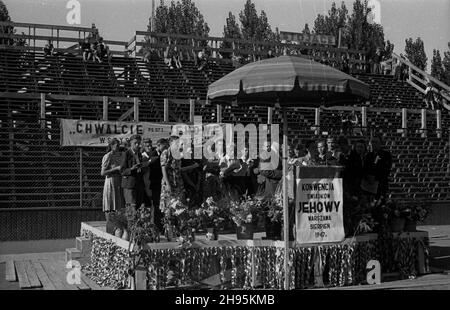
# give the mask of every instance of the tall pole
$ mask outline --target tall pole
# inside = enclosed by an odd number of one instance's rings
[[[283,145],[282,152],[283,162],[282,166],[283,172],[283,207],[284,229],[284,268],[285,272],[284,285],[284,289],[287,290],[289,289],[289,219],[288,196],[287,163],[287,118],[286,109],[287,108],[283,107]]]

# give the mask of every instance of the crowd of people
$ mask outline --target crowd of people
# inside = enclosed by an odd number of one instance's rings
[[[110,55],[109,48],[104,42],[102,37],[89,37],[84,39],[84,41],[79,43],[80,48],[82,55],[83,61],[86,62],[91,61],[101,63],[106,60],[109,59]]]
[[[128,146],[121,145],[117,139],[112,139],[103,158],[101,173],[105,178],[103,197],[103,209],[108,220],[109,213],[125,208],[134,212],[141,207],[152,207],[154,223],[161,232],[164,228],[164,212],[175,198],[184,201],[190,207],[198,207],[210,197],[217,201],[226,196],[236,199],[245,195],[269,198],[274,196],[282,178],[282,163],[280,153],[283,146],[276,143],[263,143],[262,148],[278,156],[278,162],[273,166],[270,159],[251,158],[248,146],[240,150],[233,144],[221,148],[224,154],[216,153],[217,144],[212,145],[211,152],[218,154],[211,159],[191,159],[192,148],[184,148],[181,158],[174,156],[173,150],[182,150],[179,136],[172,136],[168,139],[159,139],[154,147],[150,139],[143,139],[137,134],[129,139]],[[352,146],[344,136],[340,136],[337,140],[333,137],[329,137],[325,140],[309,140],[288,147],[288,169],[304,166],[331,165],[344,166],[343,175],[344,191],[354,195],[364,194],[377,199],[388,194],[388,179],[392,163],[391,154],[382,147],[382,138],[373,135],[367,146],[365,139],[355,140]]]

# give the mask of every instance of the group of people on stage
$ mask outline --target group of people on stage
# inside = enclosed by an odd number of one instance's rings
[[[277,164],[270,163],[271,159],[251,158],[248,146],[238,150],[236,145],[228,145],[221,154],[212,158],[192,159],[192,148],[181,149],[179,136],[172,136],[168,139],[159,139],[154,147],[150,139],[142,139],[138,134],[129,138],[129,147],[124,150],[117,139],[112,139],[108,147],[108,152],[103,156],[101,173],[105,178],[103,197],[103,210],[108,218],[109,212],[124,208],[135,210],[143,206],[153,208],[155,225],[161,232],[163,228],[163,211],[167,209],[173,199],[180,199],[186,202],[189,207],[198,207],[210,197],[217,201],[226,195],[236,199],[244,195],[264,197],[273,197],[282,178],[281,147],[276,142],[270,143],[266,142],[262,146],[268,152],[278,155]],[[353,193],[365,193],[376,197],[385,196],[388,191],[388,179],[392,163],[391,154],[382,148],[382,140],[377,135],[371,138],[367,148],[365,140],[356,140],[351,147],[346,137],[342,136],[337,139],[330,137],[325,140],[309,140],[288,148],[288,168],[296,166],[341,165],[345,167],[343,172],[344,190]],[[213,144],[210,151],[215,153],[217,144]],[[174,149],[182,152],[175,156]]]
[[[351,146],[348,140],[345,136],[340,136],[337,140],[332,137],[322,140],[317,141],[311,140],[306,142],[304,146],[298,144],[294,148],[290,150],[290,158],[288,162],[290,165],[299,166],[338,165],[344,167],[343,173],[344,191],[353,194],[366,194],[376,198],[385,197],[389,189],[389,176],[392,165],[392,157],[389,151],[384,150],[381,136],[374,136],[370,138],[368,145],[364,139],[355,140]],[[302,153],[307,153],[303,156],[298,156]]]

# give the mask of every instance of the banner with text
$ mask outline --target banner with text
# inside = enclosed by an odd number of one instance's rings
[[[311,177],[307,178],[301,178],[297,184],[296,207],[296,240],[300,243],[316,243],[339,242],[344,240],[345,236],[343,224],[343,191],[342,178],[336,177],[331,177],[327,178],[321,177],[314,178]]]
[[[148,138],[152,139],[155,143],[159,138],[168,138],[171,133],[171,124],[166,124],[143,122],[131,122],[109,121],[77,120],[71,119],[61,119],[61,146],[78,146],[101,147],[107,146],[110,140],[116,137],[120,142],[125,141],[135,134],[139,134],[143,139]]]

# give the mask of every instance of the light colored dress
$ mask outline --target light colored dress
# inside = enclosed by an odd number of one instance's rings
[[[103,212],[110,211],[116,211],[124,207],[124,199],[122,190],[121,185],[121,175],[119,171],[113,173],[106,176],[105,178],[103,194]],[[103,156],[102,163],[102,169],[109,170],[115,167],[120,166],[123,154],[120,152],[115,153],[109,152]]]
[[[172,191],[169,190],[163,178],[161,182],[160,210],[165,214],[170,207],[170,203],[172,199],[176,199],[180,201],[184,202],[185,195],[184,189],[184,185],[181,173],[181,160],[175,159],[172,155],[170,148],[165,150],[161,153],[160,160],[161,166],[166,167],[167,177],[169,182],[171,186]]]

